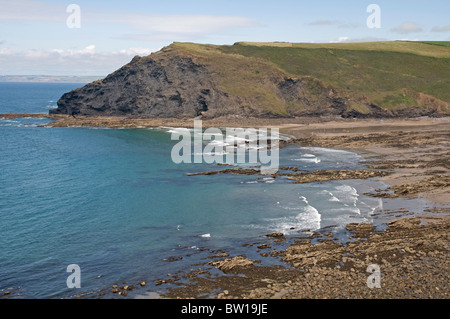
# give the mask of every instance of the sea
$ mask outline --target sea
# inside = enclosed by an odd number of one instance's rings
[[[43,126],[52,121],[46,118],[5,119],[0,115],[0,296],[11,298],[41,299],[78,298],[119,298],[109,291],[114,284],[139,286],[126,297],[133,298],[150,293],[163,294],[165,285],[157,285],[158,279],[167,279],[169,275],[187,273],[192,269],[206,268],[211,254],[224,251],[231,256],[243,255],[260,260],[260,265],[284,264],[280,259],[261,256],[256,243],[272,243],[266,234],[283,232],[287,241],[330,226],[339,240],[349,240],[345,224],[357,222],[373,223],[381,228],[387,217],[383,212],[405,209],[420,212],[427,206],[423,200],[383,199],[364,195],[387,186],[377,179],[336,181],[296,184],[284,177],[272,178],[268,176],[223,174],[192,176],[188,174],[225,169],[217,164],[174,163],[170,152],[177,142],[170,137],[179,129],[169,127],[125,129],[90,128],[86,127],[55,128]],[[47,112],[55,107],[60,95],[83,85],[78,83],[0,83],[0,112],[33,113]],[[322,169],[364,169],[371,156],[342,150],[291,145],[279,150],[280,166],[296,167],[304,172]],[[68,285],[73,274],[70,265],[78,265],[79,287]],[[137,284],[143,281],[148,282],[144,288]],[[249,167],[244,162],[236,167]]]

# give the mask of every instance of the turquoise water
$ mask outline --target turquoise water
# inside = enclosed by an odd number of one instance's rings
[[[124,282],[134,284],[141,280],[154,280],[180,269],[189,269],[205,257],[203,248],[207,250],[224,249],[232,254],[241,252],[243,243],[262,240],[267,233],[278,232],[294,235],[306,228],[313,230],[330,225],[344,225],[349,222],[374,222],[373,214],[383,209],[386,204],[382,200],[364,196],[364,192],[379,188],[380,184],[374,181],[346,181],[294,185],[282,178],[277,179],[230,175],[200,176],[186,176],[191,173],[220,168],[215,164],[174,164],[171,159],[171,149],[176,142],[171,140],[170,128],[142,129],[48,128],[39,125],[47,123],[48,119],[2,119],[0,114],[0,291],[11,290],[16,298],[66,298],[76,296],[89,296],[108,289],[114,284]],[[64,92],[76,88],[79,84],[23,83],[0,83],[0,112],[47,112]],[[365,167],[363,156],[354,153],[336,150],[291,146],[280,151],[281,166],[297,166],[303,170],[351,168]],[[77,263],[81,269],[81,289],[68,289],[66,266]],[[174,256],[185,256],[180,260],[172,263],[164,260]]]

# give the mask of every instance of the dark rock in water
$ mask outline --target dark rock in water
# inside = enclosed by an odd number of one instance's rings
[[[164,261],[171,262],[173,262],[178,261],[183,259],[183,257],[179,256],[180,257],[172,256],[171,257],[165,258]]]
[[[275,232],[276,233],[271,233],[266,235],[266,237],[270,237],[277,238],[284,237],[284,234],[283,233],[279,233]]]

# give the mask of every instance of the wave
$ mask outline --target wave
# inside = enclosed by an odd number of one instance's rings
[[[316,156],[317,155],[306,153],[308,154],[304,154],[299,158],[290,159],[293,161],[300,161],[305,162],[316,163],[316,164],[321,162],[321,159]]]
[[[318,210],[314,207],[310,205],[307,205],[300,214],[297,215],[296,219],[299,221],[303,228],[306,228],[315,230],[320,229],[321,225],[321,215]]]
[[[176,133],[178,134],[186,132],[187,129],[185,128],[173,128],[171,129],[170,129],[166,132],[169,133]]]
[[[357,155],[357,153],[336,149],[331,148],[313,147],[303,147],[300,149],[309,150],[313,152],[318,152],[335,153],[339,153],[353,155]]]
[[[229,144],[229,143],[217,140],[213,140],[213,141],[208,142],[208,144],[214,146],[219,147],[223,146],[222,147],[230,146],[232,144]]]
[[[349,213],[354,214],[361,215],[361,211],[358,207],[354,207],[349,206],[345,207],[335,208],[327,209],[326,212],[329,213],[334,213],[332,214],[341,213]]]
[[[353,187],[348,185],[339,185],[341,186],[337,186],[336,189],[338,191],[342,194],[342,200],[346,202],[351,202],[355,207],[359,199],[360,195],[359,195],[357,190]]]
[[[299,161],[304,162],[315,163],[317,164],[321,162],[321,159],[317,158],[302,158],[298,159],[291,159],[294,161]]]
[[[208,132],[204,132],[203,135],[206,136],[221,136],[225,135],[223,133],[219,133],[213,132],[212,133]]]
[[[302,207],[291,207],[285,206],[281,206],[279,207],[285,210],[292,211],[297,211],[302,210]]]
[[[306,197],[302,196],[298,197],[305,203],[309,205],[309,203]]]
[[[168,133],[184,133],[187,129],[190,133],[191,132],[194,130],[190,128],[176,127],[160,126],[156,128],[158,129],[167,131],[165,132]]]
[[[322,220],[322,217],[319,211],[314,206],[310,205],[306,197],[304,196],[299,196],[300,202],[297,206],[284,206],[280,205],[280,202],[277,202],[278,207],[286,211],[286,214],[290,214],[288,212],[292,211],[296,215],[289,215],[277,218],[266,219],[269,223],[270,231],[281,232],[285,234],[290,234],[294,230],[302,230],[306,229],[315,230],[320,229]]]
[[[329,201],[334,202],[340,202],[340,200],[335,196],[334,195],[334,194],[327,190],[323,190],[323,193],[327,194],[331,197],[327,200]]]

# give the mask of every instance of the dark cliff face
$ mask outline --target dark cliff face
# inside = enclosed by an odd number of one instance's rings
[[[136,57],[130,63],[111,74],[102,80],[94,82],[76,90],[64,94],[58,102],[58,109],[50,111],[52,114],[87,115],[133,115],[157,117],[169,117],[196,116],[208,110],[211,105],[218,105],[224,102],[225,95],[215,89],[215,85],[211,80],[207,70],[204,66],[194,63],[190,57],[181,57],[175,56],[164,62],[149,57],[143,58]]]

